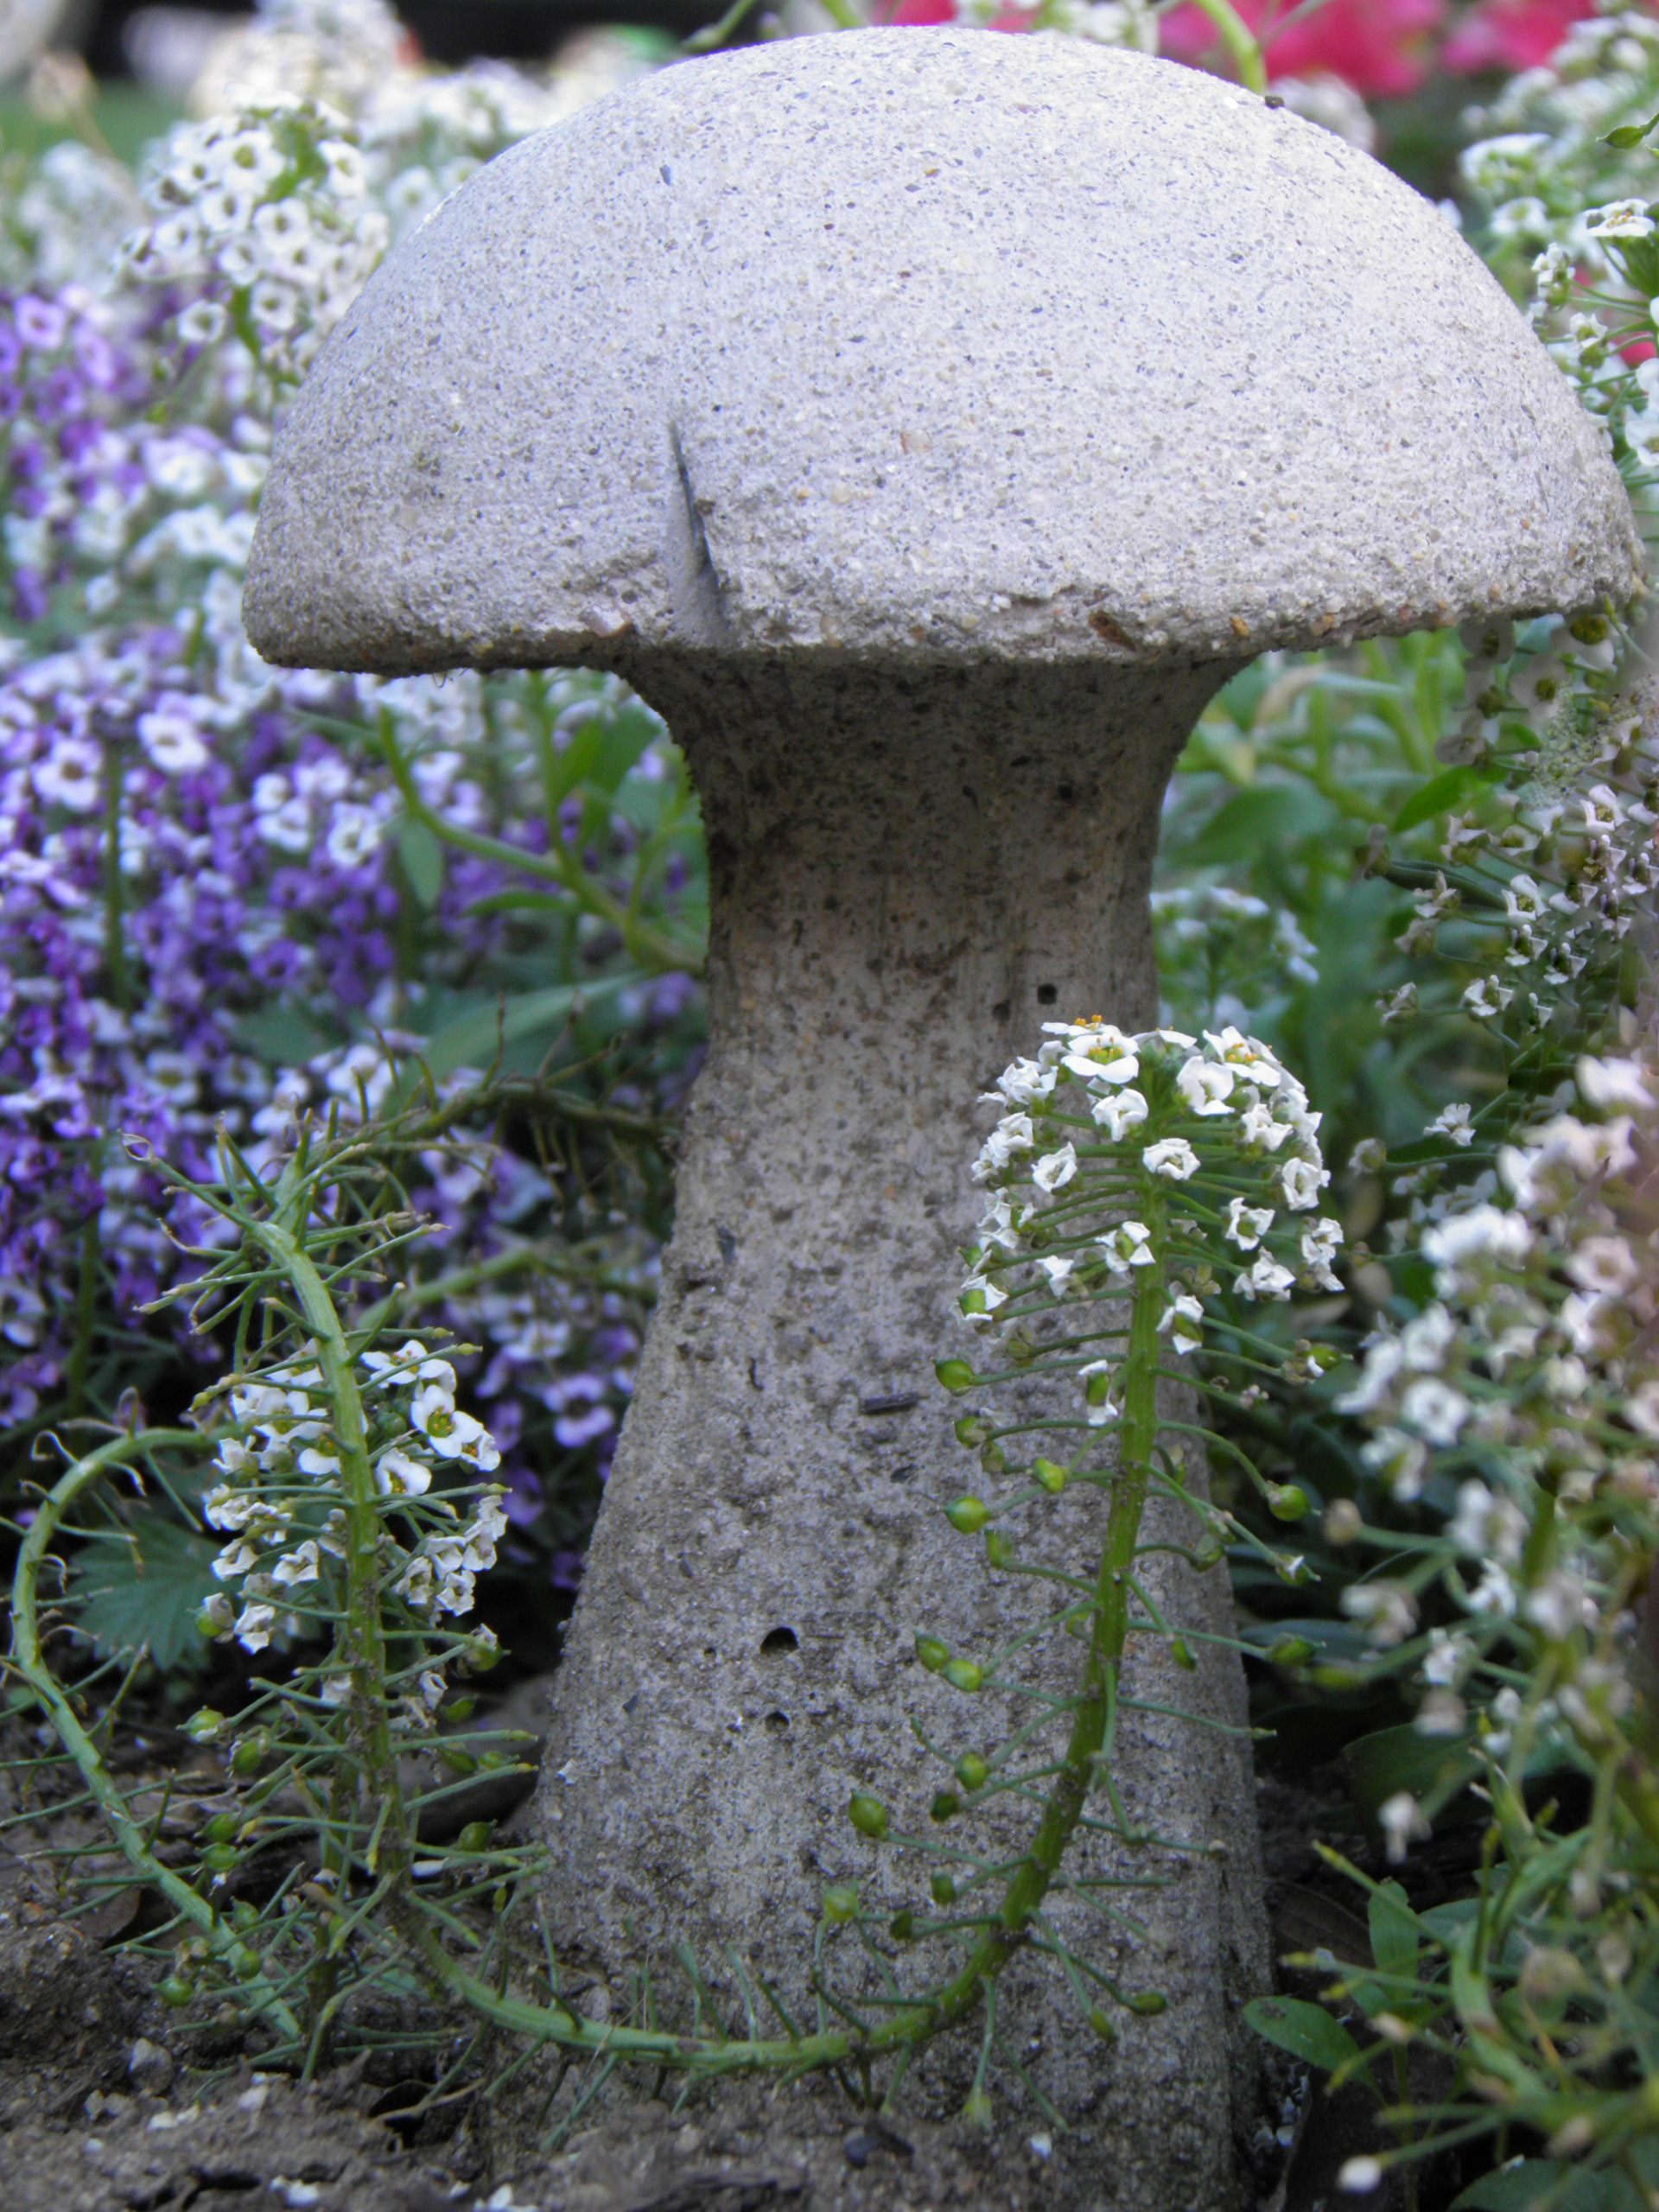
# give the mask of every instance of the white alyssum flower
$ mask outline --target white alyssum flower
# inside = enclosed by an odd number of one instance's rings
[[[1288,1160],[1279,1171],[1279,1182],[1287,1207],[1293,1211],[1307,1211],[1318,1204],[1319,1192],[1330,1180],[1329,1172],[1313,1161],[1300,1157]]]
[[[1186,1061],[1177,1077],[1176,1090],[1193,1114],[1200,1118],[1228,1115],[1234,1111],[1230,1103],[1237,1079],[1234,1069],[1225,1063],[1217,1064],[1196,1058]]]
[[[1233,1287],[1235,1294],[1253,1301],[1258,1300],[1280,1300],[1287,1299],[1296,1281],[1293,1272],[1264,1252],[1258,1256],[1250,1269],[1236,1275]]]
[[[1300,1239],[1301,1254],[1306,1266],[1317,1287],[1335,1293],[1343,1287],[1332,1263],[1343,1242],[1341,1223],[1332,1217],[1324,1217],[1303,1228]]]
[[[432,1470],[404,1450],[391,1448],[380,1452],[374,1465],[374,1478],[378,1493],[384,1497],[423,1496],[430,1487]]]
[[[1155,1264],[1155,1255],[1151,1242],[1151,1232],[1146,1224],[1137,1220],[1127,1220],[1098,1237],[1096,1241],[1116,1268],[1125,1270]]]
[[[1465,1103],[1453,1103],[1447,1105],[1438,1116],[1426,1127],[1425,1135],[1444,1135],[1459,1147],[1466,1147],[1473,1142],[1476,1132],[1473,1128],[1471,1109]]]
[[[1407,1639],[1415,1630],[1418,1611],[1416,1598],[1407,1586],[1397,1582],[1380,1580],[1353,1584],[1342,1593],[1341,1608],[1346,1616],[1363,1624],[1368,1642],[1379,1649],[1390,1649]]]
[[[1040,1189],[1051,1194],[1071,1181],[1077,1173],[1077,1157],[1074,1145],[1069,1141],[1058,1148],[1038,1158],[1032,1166],[1032,1180]]]
[[[1180,1182],[1187,1180],[1198,1172],[1200,1163],[1198,1154],[1186,1139],[1177,1137],[1162,1140],[1144,1148],[1141,1154],[1142,1164],[1148,1173],[1171,1181]]]
[[[1432,1445],[1445,1447],[1455,1443],[1470,1415],[1470,1402],[1463,1394],[1438,1379],[1424,1379],[1412,1384],[1404,1393],[1401,1405],[1402,1421]]]
[[[1393,1794],[1378,1807],[1376,1818],[1384,1835],[1387,1856],[1390,1865],[1404,1864],[1411,1841],[1426,1840],[1431,1833],[1430,1826],[1415,1796],[1403,1790]]]
[[[1135,1128],[1145,1123],[1149,1111],[1147,1101],[1140,1090],[1131,1088],[1107,1092],[1096,1099],[1091,1109],[1091,1117],[1114,1141],[1120,1141]]]
[[[1271,1228],[1275,1217],[1273,1208],[1251,1207],[1243,1197],[1236,1195],[1229,1201],[1227,1224],[1223,1235],[1245,1253],[1255,1251]]]
[[[1189,1294],[1180,1292],[1170,1300],[1158,1323],[1159,1332],[1171,1335],[1173,1349],[1178,1352],[1193,1351],[1202,1348],[1204,1310],[1201,1301]]]

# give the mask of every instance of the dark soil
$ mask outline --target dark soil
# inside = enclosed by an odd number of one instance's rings
[[[257,2053],[234,2028],[188,2034],[152,1993],[156,1968],[113,1948],[130,1929],[137,1893],[79,1920],[62,1919],[56,1884],[35,1862],[0,1852],[0,2207],[6,2212],[432,2212],[450,2204],[491,2212],[1177,2212],[1177,2209],[1108,2204],[1071,2181],[1072,2139],[1001,2101],[995,2133],[874,2116],[827,2079],[790,2088],[730,2083],[672,2112],[673,2085],[655,2102],[616,2079],[586,2113],[572,2117],[579,2079],[538,2058],[496,2101],[466,2085],[433,2104],[407,2062],[365,2054],[307,2087],[259,2071]],[[1362,1858],[1365,1848],[1334,1813],[1340,1783],[1318,1774],[1304,1787],[1264,1779],[1260,1800],[1278,1948],[1368,1961],[1369,1936],[1352,1889],[1319,1862],[1312,1844],[1322,1834]],[[1286,2061],[1255,2144],[1261,2212],[1339,2212],[1334,2176],[1345,2157],[1385,2147],[1363,2090],[1330,2101]],[[1446,2174],[1424,2193],[1425,2212],[1446,2202],[1469,2175]],[[1323,1978],[1290,1974],[1287,1987],[1313,1997]],[[1398,2212],[1392,2197],[1369,2197],[1366,2212]],[[568,2137],[550,2152],[550,2133],[563,2120]]]

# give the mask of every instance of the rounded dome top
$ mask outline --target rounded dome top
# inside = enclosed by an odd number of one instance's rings
[[[1435,208],[1367,156],[1281,107],[1176,64],[1053,36],[898,29],[771,42],[675,67],[617,93],[501,156],[453,196],[385,263],[330,340],[279,437],[251,564],[245,609],[255,645],[273,661],[384,671],[575,661],[615,664],[670,647],[915,658],[1223,656],[1627,597],[1641,569],[1631,512],[1600,435],[1503,291]]]

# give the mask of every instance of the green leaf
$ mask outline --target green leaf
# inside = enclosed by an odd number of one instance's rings
[[[1329,2073],[1360,2056],[1360,2050],[1353,2037],[1328,2011],[1316,2004],[1294,1999],[1274,1997],[1254,1999],[1245,2006],[1245,2017],[1249,2025],[1266,2039],[1299,2058]]]
[[[1416,1797],[1430,1821],[1481,1771],[1480,1764],[1465,1742],[1425,1738],[1409,1724],[1379,1731],[1348,1744],[1340,1757],[1354,1803],[1374,1843],[1382,1840],[1377,1815],[1383,1803],[1402,1790]]]
[[[1642,2199],[1627,2177],[1613,2167],[1575,2172],[1567,2163],[1549,2159],[1523,2158],[1478,2179],[1455,2198],[1450,2212],[1532,2212],[1548,2203],[1551,2212],[1641,2212]]]
[[[1369,1916],[1373,1960],[1379,1971],[1386,1975],[1408,1979],[1415,1978],[1419,1950],[1419,1923],[1399,1883],[1389,1879],[1370,1894]]]
[[[1177,857],[1180,866],[1200,868],[1227,863],[1252,862],[1265,850],[1281,855],[1302,840],[1333,838],[1343,819],[1332,802],[1304,781],[1262,784],[1238,792],[1218,808],[1191,845]]]
[[[279,1068],[300,1066],[336,1042],[295,1005],[280,1001],[249,1011],[236,1023],[235,1034],[239,1046],[268,1065]]]
[[[202,1648],[193,1621],[204,1599],[223,1587],[210,1571],[219,1546],[179,1522],[152,1512],[141,1512],[124,1535],[97,1539],[78,1555],[69,1578],[68,1603],[79,1611],[101,1656],[135,1654],[147,1644],[155,1664],[164,1672]]]
[[[1467,765],[1452,767],[1421,786],[1402,809],[1391,825],[1394,834],[1400,834],[1436,818],[1485,787],[1482,779]]]
[[[410,889],[422,906],[429,912],[437,905],[443,887],[445,868],[444,850],[440,840],[425,823],[415,819],[405,817],[397,832],[397,855]]]
[[[638,974],[631,973],[582,986],[564,986],[510,996],[474,1007],[435,1033],[419,1054],[435,1080],[442,1080],[463,1066],[489,1067],[505,1048],[533,1038],[553,1037],[585,1011],[610,1009],[618,994],[646,980]]]

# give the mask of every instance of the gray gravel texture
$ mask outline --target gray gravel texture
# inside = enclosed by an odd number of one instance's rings
[[[292,411],[266,494],[245,602],[253,641],[273,660],[378,669],[625,659],[633,645],[890,655],[1205,656],[1431,626],[1495,606],[1541,611],[1627,593],[1638,571],[1636,533],[1599,435],[1496,282],[1435,208],[1364,155],[1287,111],[1178,65],[1077,41],[905,29],[765,44],[672,68],[611,98],[489,164],[389,260],[337,331]]]

